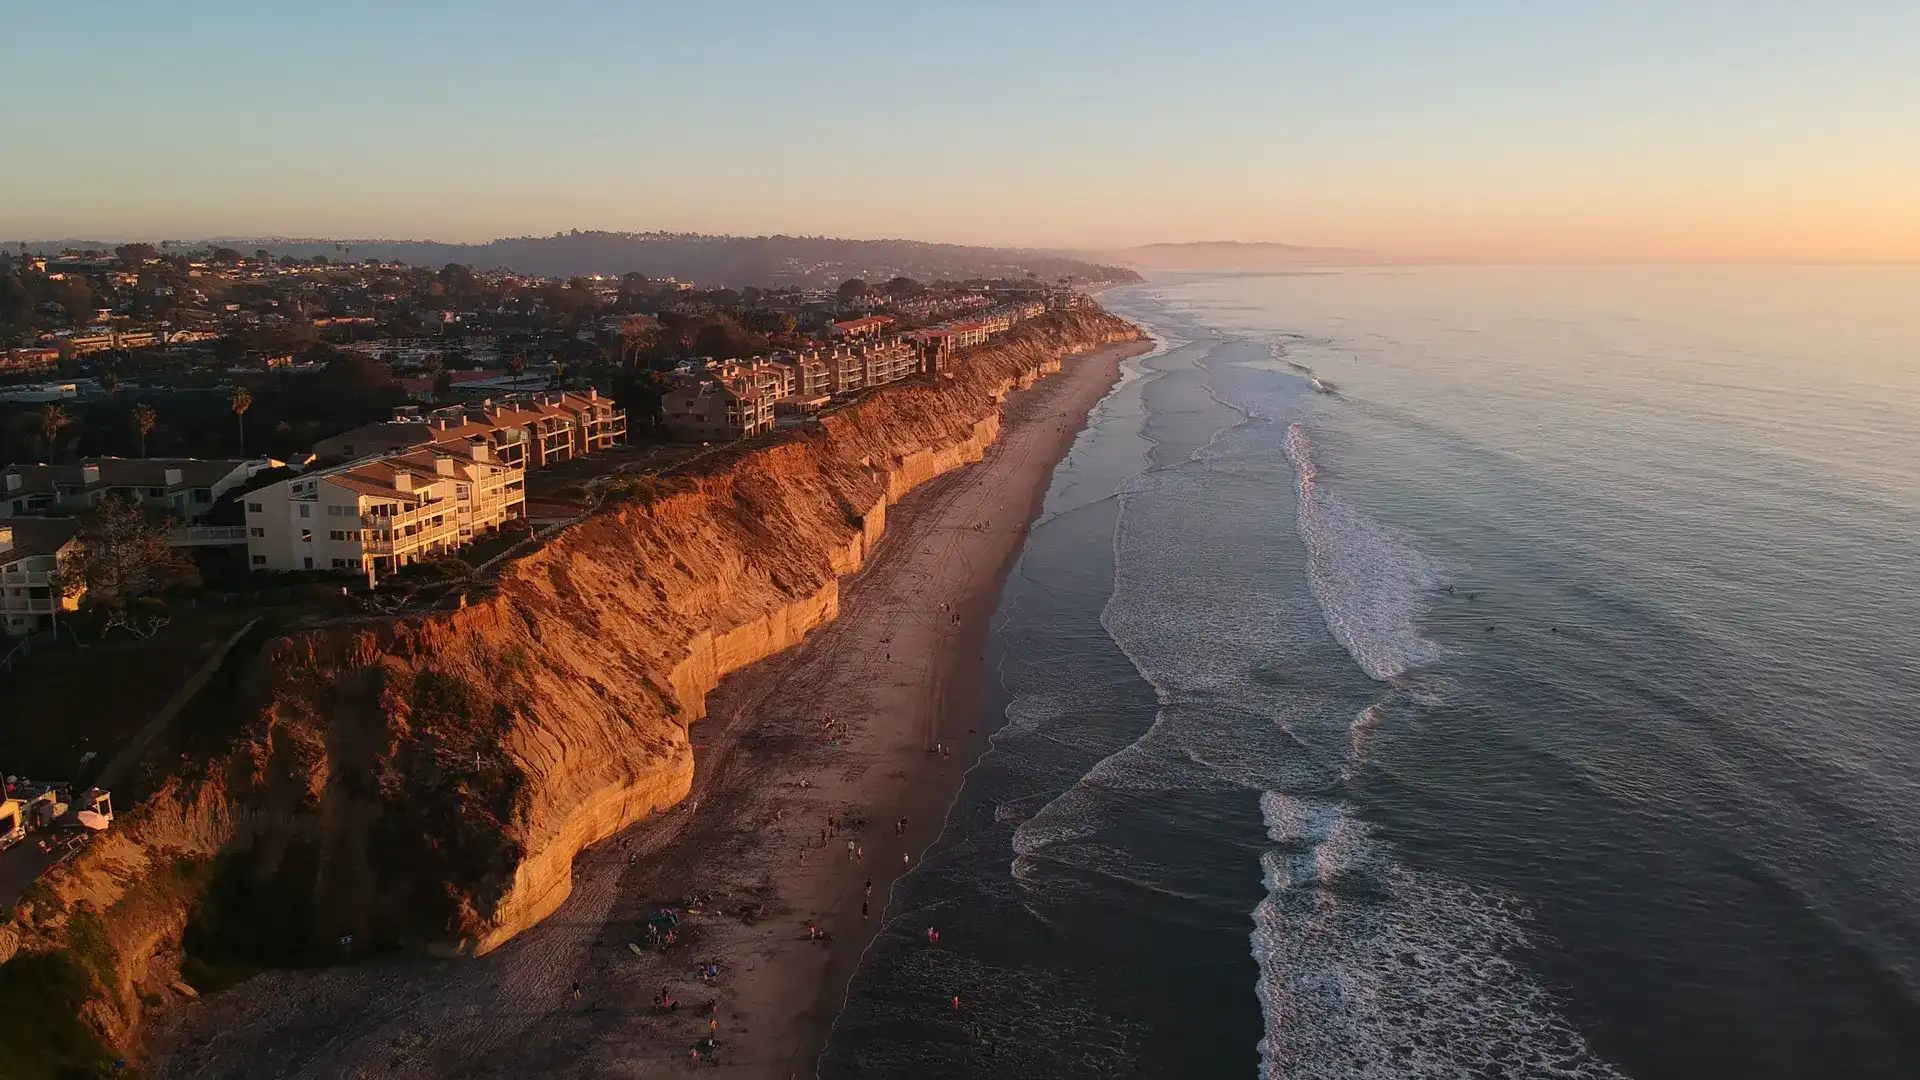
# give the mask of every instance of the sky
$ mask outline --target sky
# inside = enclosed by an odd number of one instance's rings
[[[424,0],[271,3],[0,0],[0,237],[142,239],[268,236],[474,240],[582,229],[815,234],[1088,249],[1152,242],[1230,239],[1363,248],[1392,254],[1514,260],[1754,259],[1920,261],[1920,1],[1268,0],[1264,2],[1018,0],[446,3]]]

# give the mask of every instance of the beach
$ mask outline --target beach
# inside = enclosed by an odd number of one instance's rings
[[[692,727],[697,770],[692,792],[681,805],[590,849],[575,861],[573,895],[546,921],[480,960],[430,964],[407,961],[310,973],[275,972],[209,1002],[171,1034],[155,1076],[258,1074],[336,1076],[633,1075],[688,1060],[697,1039],[718,1040],[718,1075],[809,1078],[862,951],[889,912],[890,888],[935,837],[967,767],[984,745],[977,714],[988,619],[1053,474],[1093,406],[1116,381],[1121,359],[1148,350],[1150,343],[1124,343],[1065,360],[1062,371],[1008,397],[1000,436],[981,461],[927,483],[890,509],[885,535],[861,573],[843,583],[839,617],[795,648],[729,676],[708,699],[708,717]],[[665,907],[684,911],[668,949],[648,941],[646,922]],[[698,972],[715,961],[720,974],[708,983]],[[678,1007],[657,1006],[664,989]]]

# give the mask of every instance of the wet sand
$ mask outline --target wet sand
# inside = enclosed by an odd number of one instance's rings
[[[180,1027],[155,1077],[280,1076],[427,1077],[628,1077],[690,1070],[690,1047],[710,1031],[719,1043],[718,1066],[701,1065],[703,1075],[809,1078],[860,955],[881,924],[892,885],[935,837],[967,766],[985,744],[976,727],[987,621],[1053,474],[1090,409],[1116,381],[1119,361],[1151,346],[1118,344],[1067,361],[1062,372],[1008,398],[1001,436],[982,461],[924,485],[889,510],[889,527],[866,569],[843,585],[840,617],[796,648],[728,677],[708,699],[709,717],[692,728],[697,767],[693,791],[684,804],[583,853],[575,862],[575,892],[554,916],[481,960],[266,974],[202,1006]],[[680,923],[670,949],[648,945],[643,924],[660,907],[699,894],[708,901]],[[673,1011],[653,1005],[664,986],[681,1005]],[[714,959],[721,975],[709,985],[696,973]],[[822,841],[829,816],[851,824]],[[832,940],[809,940],[810,919]]]

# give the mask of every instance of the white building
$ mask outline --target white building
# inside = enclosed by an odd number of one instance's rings
[[[59,584],[60,565],[76,549],[76,522],[70,519],[23,519],[0,523],[0,631],[12,636],[21,636],[52,628],[59,612],[73,610],[78,604],[80,590]]]
[[[448,553],[524,514],[524,467],[498,461],[486,445],[453,440],[398,454],[362,459],[327,470],[309,473],[248,493],[246,507],[248,556],[251,569],[274,571],[327,570],[363,572],[370,584],[416,562]]]

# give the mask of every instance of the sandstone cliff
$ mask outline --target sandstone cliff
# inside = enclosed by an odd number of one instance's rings
[[[889,387],[766,444],[727,454],[696,474],[647,481],[512,565],[455,611],[317,629],[265,642],[236,691],[238,711],[217,752],[188,765],[75,864],[44,880],[16,925],[25,949],[69,948],[97,983],[87,1019],[114,1043],[128,1045],[138,1025],[139,997],[175,977],[190,909],[237,874],[247,897],[265,895],[299,913],[294,930],[312,949],[350,935],[357,941],[483,953],[554,911],[569,892],[571,859],[583,848],[686,795],[694,768],[687,728],[722,675],[790,646],[837,612],[840,579],[857,571],[883,532],[888,505],[927,480],[979,458],[997,436],[1003,395],[1058,369],[1063,357],[1138,334],[1125,322],[1093,312],[1036,319],[967,357],[953,377]]]

